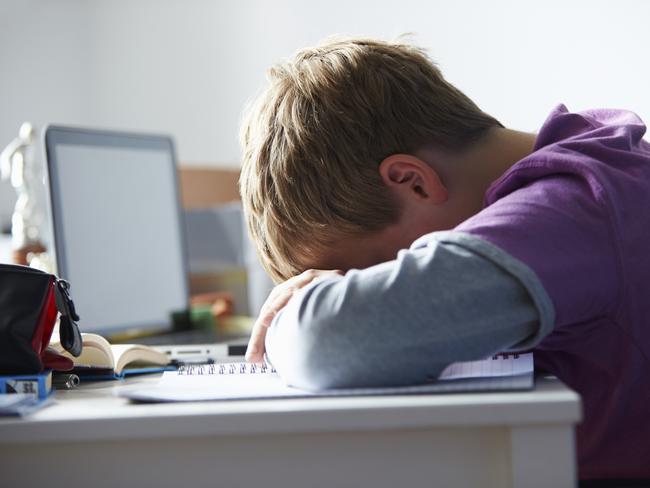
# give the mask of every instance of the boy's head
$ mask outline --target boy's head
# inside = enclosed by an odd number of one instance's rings
[[[356,242],[360,246],[403,217],[400,203],[380,173],[380,164],[394,154],[413,154],[429,146],[447,152],[460,151],[479,139],[490,129],[500,124],[444,79],[440,72],[422,50],[409,45],[365,39],[334,40],[300,51],[291,62],[273,67],[269,72],[270,85],[249,109],[242,126],[243,164],[240,189],[248,227],[265,267],[275,280],[281,281],[312,267],[330,265],[321,257],[336,250],[340,244]]]

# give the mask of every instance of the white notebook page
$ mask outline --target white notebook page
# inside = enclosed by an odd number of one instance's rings
[[[374,395],[389,394],[416,394],[485,391],[503,391],[529,389],[533,387],[533,361],[532,354],[500,355],[485,360],[466,363],[456,363],[447,368],[438,381],[421,385],[395,387],[343,389],[312,392],[286,386],[280,377],[271,367],[237,363],[183,366],[177,371],[165,372],[157,386],[132,390],[123,390],[120,395],[139,401],[193,401],[324,396]]]
[[[534,367],[532,353],[516,354],[497,355],[485,360],[452,363],[442,372],[439,378],[441,380],[446,380],[466,378],[477,378],[503,376],[510,376],[528,373],[533,371]]]

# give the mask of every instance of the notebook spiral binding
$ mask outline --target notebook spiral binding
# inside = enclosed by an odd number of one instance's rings
[[[225,375],[248,374],[257,374],[276,373],[275,368],[264,363],[260,364],[248,363],[243,362],[239,363],[204,364],[193,364],[181,365],[176,373],[179,375]]]
[[[200,375],[229,375],[252,374],[258,374],[277,373],[276,369],[267,363],[257,364],[253,363],[239,362],[240,363],[200,364],[191,364],[181,365],[176,373],[179,375],[191,376]],[[499,353],[492,356],[490,359],[495,360],[519,359],[521,353]]]
[[[498,360],[499,358],[504,359],[518,359],[520,355],[520,353],[499,353],[494,355],[490,358],[493,360]]]

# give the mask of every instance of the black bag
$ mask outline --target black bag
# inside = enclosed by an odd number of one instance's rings
[[[25,266],[0,264],[0,374],[26,374],[37,373],[46,368],[62,370],[72,369],[72,361],[47,348],[52,334],[58,313],[60,313],[60,331],[61,345],[74,356],[79,356],[82,348],[81,336],[76,323],[79,319],[69,294],[69,284],[64,280],[58,279],[53,275]]]

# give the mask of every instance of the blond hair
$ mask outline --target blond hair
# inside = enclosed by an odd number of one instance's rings
[[[394,153],[411,153],[428,145],[454,151],[466,147],[500,122],[483,112],[467,97],[444,79],[439,70],[421,49],[410,45],[366,39],[340,39],[299,51],[291,62],[272,67],[268,74],[270,84],[249,109],[244,118],[241,134],[243,157],[240,190],[248,228],[265,268],[278,282],[303,271],[306,258],[336,244],[337,239],[362,235],[381,230],[399,218],[399,208],[381,179],[378,168],[383,159]]]

